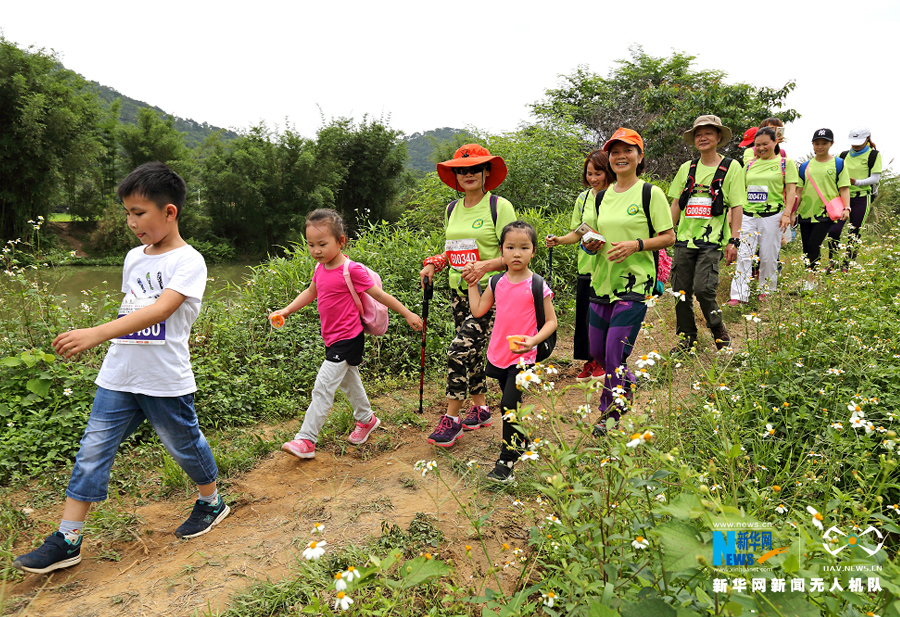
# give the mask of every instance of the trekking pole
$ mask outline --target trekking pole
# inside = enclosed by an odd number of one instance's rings
[[[421,351],[420,382],[420,393],[418,414],[422,415],[423,411],[424,376],[425,370],[426,338],[427,324],[430,302],[433,292],[433,287],[430,277],[425,277],[423,281],[423,299],[422,316],[423,326],[422,330]]]
[[[547,275],[548,285],[552,286],[552,267],[553,251],[553,247],[548,247],[548,268]],[[552,237],[548,235],[548,238]]]

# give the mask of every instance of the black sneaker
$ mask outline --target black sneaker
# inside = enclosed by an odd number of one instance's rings
[[[670,356],[675,357],[682,357],[686,355],[694,355],[696,352],[697,340],[695,336],[683,336],[677,345],[670,350]]]
[[[194,505],[192,512],[188,518],[175,532],[176,537],[183,539],[187,539],[199,536],[208,532],[229,514],[230,510],[220,495],[217,504],[211,505],[201,500],[197,500]]]
[[[513,468],[515,461],[507,461],[497,460],[495,464],[495,468],[487,474],[487,478],[493,481],[501,483],[509,483],[514,481]]]
[[[78,564],[81,560],[80,550],[82,541],[81,535],[70,534],[68,538],[57,530],[47,538],[42,546],[27,554],[17,557],[13,563],[13,566],[26,572],[44,574],[55,570],[72,566]]]
[[[720,328],[711,330],[717,350],[720,350],[731,347],[731,338],[726,327],[723,323]]]

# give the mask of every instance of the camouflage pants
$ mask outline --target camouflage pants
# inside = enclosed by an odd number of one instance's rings
[[[456,329],[456,335],[448,348],[448,369],[446,397],[452,400],[465,400],[468,395],[484,395],[487,391],[485,378],[483,352],[493,325],[494,307],[478,319],[471,314],[468,299],[455,291],[451,291],[451,308]]]

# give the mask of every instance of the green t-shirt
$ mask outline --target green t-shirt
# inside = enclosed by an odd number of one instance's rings
[[[585,208],[582,220],[605,237],[606,241],[599,250],[592,264],[592,286],[600,303],[608,304],[618,300],[643,301],[652,293],[656,277],[655,261],[652,251],[635,252],[622,262],[614,263],[607,258],[613,242],[633,241],[639,238],[645,241],[649,238],[649,230],[642,203],[642,187],[645,181],[639,180],[635,185],[623,193],[615,193],[615,183],[607,189],[601,204],[594,208]],[[651,192],[650,215],[656,234],[673,228],[671,213],[665,193],[654,185]]]
[[[784,209],[784,196],[785,184],[796,184],[799,178],[796,165],[792,159],[776,156],[770,159],[754,159],[751,164],[745,170],[745,181],[747,189],[747,196],[744,212],[751,216],[771,216]]]
[[[465,243],[474,244],[473,250],[477,250],[477,260],[482,261],[494,259],[500,257],[500,233],[506,225],[516,220],[517,216],[510,202],[498,196],[496,229],[493,222],[490,209],[490,199],[491,193],[487,192],[478,204],[470,208],[464,207],[464,199],[459,200],[451,213],[450,220],[445,220],[445,237],[448,243],[444,246],[450,268],[449,280],[451,289],[460,289],[465,292],[467,285],[461,278],[460,270],[453,266],[453,260],[450,254],[449,241],[462,241],[461,245],[455,248],[461,251],[466,250]],[[486,286],[490,276],[497,272],[489,272],[481,279],[482,289]]]
[[[752,160],[756,157],[755,152],[752,146],[745,149],[743,153],[743,157],[744,168]]]
[[[839,188],[850,186],[850,177],[845,163],[839,177],[835,180],[836,164],[834,157],[829,161],[822,163],[813,158],[809,161],[805,171],[807,182],[799,177],[797,190],[801,190],[801,199],[798,209],[799,218],[807,220],[823,221],[830,220],[824,203],[813,186],[808,180],[811,178],[827,201],[839,197]]]
[[[575,229],[581,225],[584,210],[587,208],[595,208],[594,197],[592,189],[588,189],[580,194],[576,200],[573,210],[570,225],[570,229]],[[577,271],[580,274],[589,274],[591,273],[595,257],[578,248]]]
[[[746,193],[744,183],[743,169],[738,161],[732,160],[725,176],[722,189],[725,209],[722,215],[712,217],[705,213],[703,206],[711,199],[710,186],[718,166],[708,167],[699,161],[695,173],[695,185],[691,197],[701,200],[699,208],[689,204],[681,213],[677,231],[676,246],[692,248],[722,248],[731,236],[727,223],[727,208],[744,206],[746,202]],[[687,161],[679,169],[670,186],[668,196],[672,200],[678,200],[686,184],[691,161]]]
[[[869,150],[858,156],[852,156],[852,149],[844,159],[844,164],[849,174],[849,178],[854,179],[867,179],[870,175],[868,166]],[[874,185],[860,186],[850,185],[850,192],[851,196],[856,196],[871,193]],[[871,172],[872,174],[881,173],[883,169],[880,151],[876,156]]]

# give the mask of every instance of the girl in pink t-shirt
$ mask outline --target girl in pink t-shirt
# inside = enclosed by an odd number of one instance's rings
[[[527,443],[527,438],[516,430],[515,422],[506,420],[506,412],[516,412],[521,401],[521,395],[516,383],[520,362],[527,366],[535,364],[537,351],[536,347],[557,329],[557,321],[551,300],[553,294],[545,282],[543,289],[545,324],[538,332],[532,288],[533,275],[528,266],[536,251],[537,237],[534,227],[523,221],[514,221],[503,228],[500,238],[501,255],[508,272],[499,277],[493,290],[490,285],[480,296],[477,283],[469,285],[468,292],[472,315],[477,318],[486,313],[496,302],[496,314],[488,346],[486,375],[498,379],[502,391],[501,408],[504,415],[502,434],[503,441],[500,456],[487,478],[500,482],[509,482],[513,480],[512,468]]]
[[[282,323],[284,318],[316,300],[321,323],[321,333],[326,346],[326,358],[318,372],[310,403],[301,428],[293,440],[284,444],[281,449],[300,458],[313,458],[318,434],[324,424],[338,387],[346,394],[353,408],[356,426],[349,436],[350,443],[357,445],[364,443],[372,431],[379,426],[380,421],[373,413],[360,378],[358,367],[362,360],[364,345],[364,337],[361,316],[343,274],[344,265],[348,258],[341,252],[346,241],[342,219],[334,210],[318,209],[307,215],[305,231],[309,253],[318,262],[310,286],[285,308],[275,311],[269,316],[273,324]],[[401,314],[415,330],[422,330],[422,320],[395,298],[375,285],[365,268],[359,264],[351,262],[349,268],[350,277],[357,294],[367,293],[374,299]]]

